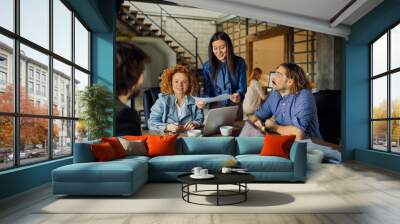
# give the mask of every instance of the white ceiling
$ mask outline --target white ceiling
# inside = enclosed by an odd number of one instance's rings
[[[355,0],[351,6],[341,13],[339,17],[335,20],[331,21],[340,10],[344,8],[352,0],[168,0],[168,1],[183,5],[193,6],[222,13],[245,17],[293,27],[305,29],[328,34],[346,37],[350,34],[350,26],[382,2],[384,0]]]

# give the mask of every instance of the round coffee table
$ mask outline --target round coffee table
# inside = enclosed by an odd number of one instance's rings
[[[189,203],[203,205],[215,205],[219,206],[226,205],[231,205],[241,203],[247,201],[247,193],[249,190],[246,184],[255,180],[255,178],[253,175],[246,173],[231,173],[225,174],[219,173],[213,174],[215,177],[211,179],[194,179],[190,177],[191,173],[188,174],[183,174],[178,176],[176,179],[182,183],[182,199]],[[216,204],[209,204],[197,203],[190,200],[190,196],[216,197]],[[221,197],[231,197],[234,196],[240,196],[239,200],[229,203],[221,203]],[[215,185],[217,189],[213,190],[198,190],[196,185]],[[220,189],[220,185],[234,185],[238,186],[237,190],[228,190]],[[190,186],[194,186],[192,185],[196,186],[194,191],[190,191]],[[216,194],[206,194],[206,193],[214,192]]]

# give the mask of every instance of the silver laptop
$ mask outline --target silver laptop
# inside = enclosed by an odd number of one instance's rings
[[[229,125],[233,126],[234,123],[236,118],[238,109],[238,105],[233,106],[225,107],[210,109],[204,123],[203,136],[207,136],[215,134],[220,133],[219,128],[220,126]]]

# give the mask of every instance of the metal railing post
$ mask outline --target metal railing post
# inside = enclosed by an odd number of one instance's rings
[[[163,33],[163,11],[161,7],[160,10],[160,20],[161,32],[161,36]]]

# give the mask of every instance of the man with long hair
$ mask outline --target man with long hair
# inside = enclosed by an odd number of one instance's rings
[[[321,135],[319,131],[319,127],[317,115],[317,110],[314,97],[311,91],[312,85],[306,77],[305,73],[301,67],[293,63],[284,63],[279,65],[276,71],[272,76],[273,90],[268,98],[256,112],[255,116],[259,119],[254,123],[260,128],[266,128],[269,132],[273,132],[282,135],[296,135],[296,139],[313,138],[317,138],[321,139]]]

